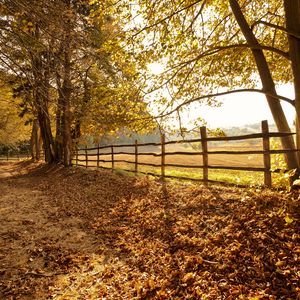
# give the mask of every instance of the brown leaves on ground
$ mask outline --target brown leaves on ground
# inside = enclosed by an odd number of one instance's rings
[[[41,165],[28,165],[29,174],[0,180],[0,187],[4,187],[1,200],[7,211],[10,205],[28,209],[26,214],[33,214],[28,218],[8,223],[16,227],[6,231],[7,236],[0,244],[7,250],[13,248],[11,254],[1,249],[1,255],[5,256],[1,268],[0,299],[213,299],[300,299],[300,245],[299,202],[298,195],[261,189],[241,189],[173,183],[164,184],[143,178],[135,178],[104,172],[88,171],[81,169],[66,169]],[[20,255],[22,247],[26,250],[15,271],[10,270],[7,263],[17,258],[13,255]],[[12,195],[18,196],[18,189],[22,191],[24,197],[19,196],[18,201],[7,202],[8,188]],[[30,243],[23,239],[27,237],[24,231],[32,230]],[[9,216],[4,214],[2,224],[9,221]],[[35,201],[29,199],[32,194]],[[19,214],[15,219],[21,219]]]

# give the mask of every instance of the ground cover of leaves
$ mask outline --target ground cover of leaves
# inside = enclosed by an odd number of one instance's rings
[[[10,164],[0,164],[0,234],[0,299],[215,299],[300,299],[300,209],[298,192],[289,193],[257,188],[243,189],[173,183],[163,183],[101,171],[89,171],[82,169],[67,169],[25,162]]]

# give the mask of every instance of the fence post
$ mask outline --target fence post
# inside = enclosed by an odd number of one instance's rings
[[[86,164],[86,168],[88,168],[88,158],[87,145],[85,147],[85,156]]]
[[[139,141],[135,140],[135,175],[137,175],[138,171],[138,142]]]
[[[202,149],[203,165],[203,178],[204,184],[207,184],[208,180],[208,153],[207,135],[206,128],[207,127],[203,126],[200,128],[201,140]]]
[[[115,147],[111,146],[111,153],[112,167],[112,172],[113,172],[115,167],[114,164],[114,148]]]
[[[98,143],[97,154],[97,168],[99,168],[100,164],[100,143]]]
[[[75,147],[75,153],[76,167],[78,167],[78,146],[76,142]]]
[[[161,134],[161,175],[160,180],[163,181],[165,180],[165,134]]]
[[[271,167],[270,148],[270,144],[269,129],[267,120],[263,120],[265,121],[262,121],[261,125],[263,136],[263,140],[264,160],[264,169],[265,167],[264,176],[264,184],[267,186],[271,187],[272,185],[271,170],[270,172]]]

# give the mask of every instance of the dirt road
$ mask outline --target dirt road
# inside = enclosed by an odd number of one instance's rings
[[[61,209],[45,185],[47,181],[47,170],[40,171],[39,164],[23,163],[0,163],[0,290],[0,299],[47,299],[49,287],[65,273],[68,268],[74,266],[71,255],[81,252],[90,253],[94,252],[96,244],[92,235],[83,229],[85,221],[79,217],[61,213]],[[27,174],[32,169],[33,173]]]

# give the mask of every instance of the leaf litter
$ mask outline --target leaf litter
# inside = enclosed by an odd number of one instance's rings
[[[1,227],[0,275],[0,299],[221,299],[300,299],[300,253],[299,196],[297,192],[290,193],[258,188],[244,189],[176,183],[172,182],[164,183],[152,181],[145,177],[138,178],[102,171],[89,171],[82,169],[67,169],[36,164],[19,165],[14,163],[13,168],[22,168],[22,175],[1,179]]]

